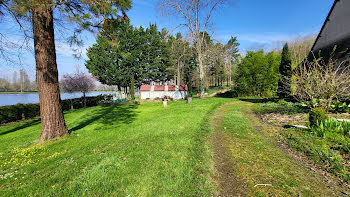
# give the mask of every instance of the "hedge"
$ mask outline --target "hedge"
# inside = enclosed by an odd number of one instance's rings
[[[28,119],[36,117],[40,115],[40,107],[39,103],[34,103],[36,104],[19,104],[8,106],[1,106],[0,109],[0,124],[8,123],[11,122]],[[66,99],[61,101],[62,110],[65,111],[72,109],[72,107],[75,109],[83,108],[84,104],[84,99],[82,98],[76,98],[72,99]],[[86,106],[89,107],[95,106],[99,105],[100,101],[107,100],[105,99],[109,100],[113,97],[109,95],[98,95],[100,96],[90,97],[86,97]]]

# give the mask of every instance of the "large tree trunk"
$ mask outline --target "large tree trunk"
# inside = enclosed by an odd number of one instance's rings
[[[40,137],[39,143],[51,139],[63,136],[69,133],[65,123],[64,117],[60,103],[60,96],[56,58],[54,35],[53,16],[52,10],[45,9],[46,6],[40,6],[32,10],[32,19],[34,40],[36,67],[36,76],[40,105],[40,111],[42,126],[42,131]]]

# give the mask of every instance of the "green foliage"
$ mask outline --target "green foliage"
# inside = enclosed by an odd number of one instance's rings
[[[281,105],[288,105],[288,102],[283,99],[280,99],[277,103]]]
[[[21,120],[30,119],[36,117],[40,115],[40,106],[37,102],[36,104],[20,104],[8,106],[4,106],[0,107],[0,124],[1,124],[18,121]],[[76,98],[74,99],[70,99],[62,100],[61,102],[61,106],[63,111],[67,111],[71,109],[71,105],[72,103],[74,109],[84,108],[84,98]],[[98,95],[100,96],[92,97],[86,97],[86,106],[89,107],[96,106],[100,103],[98,102],[104,99],[105,95]]]
[[[316,135],[319,137],[323,137],[324,138],[328,135],[336,134],[343,135],[346,137],[349,137],[350,135],[350,122],[340,121],[337,120],[333,118],[329,118],[323,122],[318,122],[314,127],[310,127],[311,131]]]
[[[318,99],[314,98],[314,99],[306,101],[307,102],[303,103],[304,105],[310,107],[310,108],[314,108],[318,107],[321,108],[321,107],[325,108],[326,105],[327,107],[327,100],[323,99]]]
[[[288,46],[288,44],[286,43],[283,48],[282,52],[281,61],[279,68],[279,73],[280,75],[278,83],[278,95],[280,98],[284,98],[290,95],[291,93],[291,86],[292,68],[292,64],[291,55]]]
[[[311,110],[309,114],[309,121],[310,127],[312,127],[316,126],[321,123],[324,123],[328,118],[328,117],[325,110],[321,108],[315,108],[311,109]]]
[[[280,55],[274,52],[271,52],[265,55],[263,50],[256,52],[250,51],[242,60],[237,69],[237,74],[235,78],[235,84],[234,91],[240,96],[265,96],[269,97],[275,95],[277,90],[278,77],[278,67],[280,60]]]
[[[346,182],[350,183],[350,178],[349,167],[344,165],[344,160],[341,155],[344,154],[349,154],[350,146],[350,139],[346,137],[342,134],[331,132],[327,133],[325,139],[321,133],[320,137],[313,132],[310,132],[306,130],[294,129],[287,129],[281,134],[284,136],[285,142],[289,144],[291,147],[303,152],[307,155],[313,160],[317,163],[321,165],[323,169],[336,175],[342,178]]]
[[[4,106],[0,107],[0,124],[2,124],[10,122],[32,118],[40,115],[40,113],[39,104],[18,104],[16,105],[8,106]]]
[[[287,102],[282,99],[282,102],[281,100],[277,103],[268,103],[260,105],[256,112],[261,113],[275,113],[286,114],[290,115],[293,114],[304,113],[309,112],[309,109],[306,107],[302,106],[302,104],[298,103]]]
[[[88,59],[85,64],[91,74],[97,77],[97,78],[101,83],[111,85],[118,85],[118,87],[130,87],[131,81],[130,75],[134,75],[135,84],[138,88],[143,83],[148,83],[152,81],[166,81],[170,76],[166,68],[170,65],[169,58],[168,47],[162,39],[160,32],[157,29],[157,25],[150,25],[150,28],[144,29],[141,25],[138,29],[134,27],[127,22],[121,22],[117,20],[107,20],[102,34],[98,36],[97,43],[88,49],[87,53]]]
[[[345,102],[336,101],[332,101],[331,105],[330,106],[330,111],[337,113],[350,113],[350,104],[348,104]]]

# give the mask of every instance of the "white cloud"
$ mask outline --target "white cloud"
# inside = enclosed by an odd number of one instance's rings
[[[57,44],[56,45],[56,51],[57,55],[70,58],[69,57],[73,58],[74,56],[74,54],[80,54],[83,59],[87,59],[87,55],[86,54],[88,46],[76,47],[71,47],[69,44],[65,43],[59,43]],[[78,51],[75,51],[76,50]]]

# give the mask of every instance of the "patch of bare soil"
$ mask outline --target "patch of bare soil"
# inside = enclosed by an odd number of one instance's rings
[[[259,114],[260,119],[264,122],[266,123],[270,123],[278,126],[289,125],[297,125],[295,124],[301,125],[305,125],[307,122],[307,114],[300,114],[286,115],[278,113],[267,113],[265,114]]]
[[[327,116],[332,117],[339,119],[350,119],[350,114],[348,113],[343,113],[341,114],[330,114]]]
[[[212,142],[214,153],[214,158],[215,164],[216,174],[213,178],[217,182],[219,189],[219,193],[216,195],[225,197],[232,196],[247,196],[246,188],[247,190],[247,184],[242,180],[235,176],[235,164],[230,153],[229,145],[232,144],[232,140],[230,136],[226,135],[222,130],[222,118],[225,113],[227,108],[233,104],[226,104],[218,110],[212,120],[212,127],[214,131],[212,138]]]

